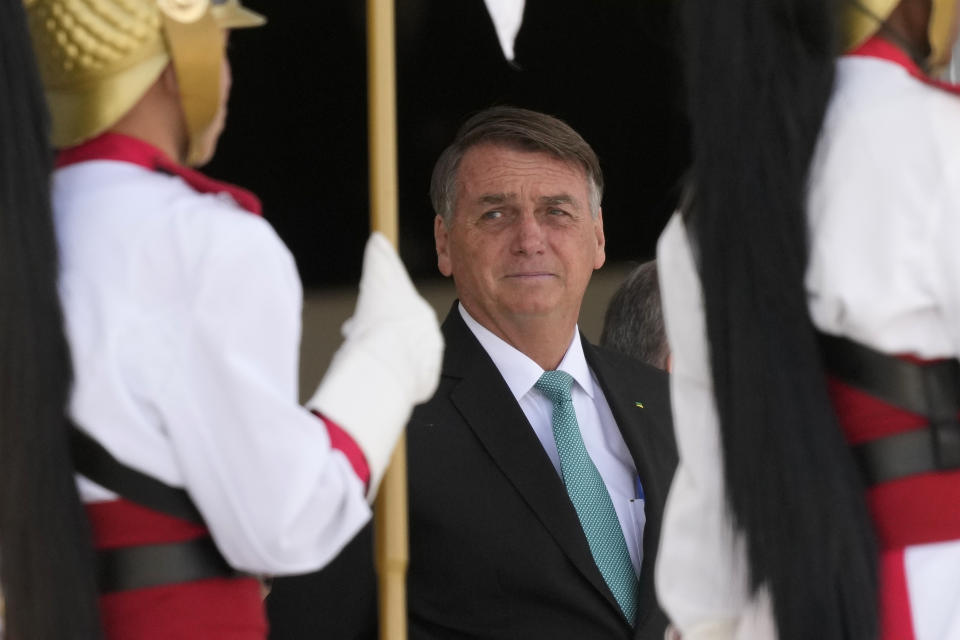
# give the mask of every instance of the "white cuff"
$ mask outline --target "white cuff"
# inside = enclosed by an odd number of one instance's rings
[[[328,370],[316,392],[307,404],[308,408],[316,410],[335,422],[354,439],[363,452],[370,470],[370,479],[367,500],[372,503],[397,441],[411,414],[413,407],[407,393],[400,389],[394,375],[384,369],[382,363],[363,349],[344,345],[335,355]]]

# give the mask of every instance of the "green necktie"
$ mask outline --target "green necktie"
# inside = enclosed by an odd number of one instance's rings
[[[605,581],[612,592],[625,616],[632,624],[637,616],[638,583],[616,512],[606,487],[583,442],[571,397],[572,377],[564,371],[545,371],[535,385],[553,404],[552,425],[559,456],[562,478],[571,501],[576,511],[593,557]]]

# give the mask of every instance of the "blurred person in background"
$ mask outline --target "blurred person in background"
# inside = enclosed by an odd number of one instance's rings
[[[627,354],[641,361],[666,371],[670,371],[670,352],[663,321],[656,260],[650,260],[635,267],[610,299],[605,315],[600,340],[601,346]]]

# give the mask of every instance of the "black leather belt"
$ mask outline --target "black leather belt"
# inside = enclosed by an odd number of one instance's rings
[[[926,417],[930,423],[923,428],[876,439],[852,448],[867,483],[871,485],[923,473],[960,469],[960,362],[954,359],[924,364],[917,364],[884,354],[844,338],[819,334],[820,347],[827,371],[843,382],[903,410]]]
[[[144,545],[97,551],[98,581],[101,592],[105,593],[215,578],[238,577],[242,575],[229,566],[211,538],[205,537],[194,540],[166,544]],[[173,487],[121,463],[98,442],[75,426],[71,425],[71,447],[76,471],[94,482],[143,507],[195,524],[204,525],[203,518],[185,490]]]
[[[212,539],[205,537],[200,539],[169,544],[145,545],[97,551],[98,586],[102,594],[214,578],[236,577],[241,575],[230,567],[220,553]]]
[[[936,429],[930,427],[884,437],[853,447],[853,452],[868,483],[872,485],[890,481],[913,475],[937,471],[960,470],[960,429],[955,424],[954,428]]]

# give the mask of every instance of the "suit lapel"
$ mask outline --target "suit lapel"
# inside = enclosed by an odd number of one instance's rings
[[[645,426],[645,413],[635,404],[643,399],[636,396],[636,390],[624,384],[613,368],[598,355],[596,348],[581,335],[584,352],[588,364],[596,376],[609,406],[639,472],[643,458],[643,445],[640,435]]]
[[[637,402],[643,403],[643,397],[637,397],[637,389],[630,385],[637,381],[631,376],[631,384],[625,384],[623,378],[612,364],[600,356],[594,346],[581,336],[585,355],[589,366],[596,376],[609,406],[635,464],[636,468],[647,493],[645,507],[647,522],[644,533],[644,539],[651,535],[658,536],[660,515],[649,492],[654,483],[648,482],[657,476],[650,462],[650,456],[657,454],[651,450],[653,443],[649,437],[645,438],[640,434],[657,429],[643,409],[637,406]],[[644,544],[644,561],[639,580],[640,586],[635,636],[641,637],[645,621],[658,609],[652,570],[655,550]]]
[[[455,303],[443,326],[447,347],[444,365],[444,375],[460,379],[460,383],[451,390],[450,399],[501,471],[575,566],[595,588],[602,592],[619,614],[620,609],[594,562],[577,516],[561,480],[519,406],[493,362],[462,320]]]

